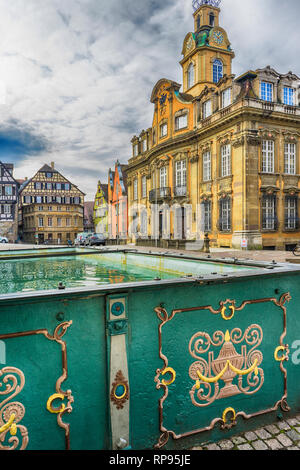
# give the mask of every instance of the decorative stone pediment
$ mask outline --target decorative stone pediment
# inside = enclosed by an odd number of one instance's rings
[[[268,65],[267,67],[261,69],[257,69],[256,72],[258,74],[263,75],[269,78],[269,79],[271,78],[275,79],[279,79],[281,76],[277,71]]]
[[[186,36],[183,43],[182,54],[182,55],[186,56],[196,48],[196,44],[194,38],[193,33],[189,32]]]
[[[212,141],[208,141],[210,142],[204,142],[204,143],[200,145],[200,151],[202,154],[206,152],[210,152],[212,147]]]
[[[287,130],[282,130],[282,135],[283,135],[286,142],[295,143],[296,143],[299,137],[300,137],[300,133],[296,132],[292,132]]]
[[[300,189],[298,187],[292,186],[290,187],[285,187],[283,191],[286,194],[290,196],[294,196],[298,194],[299,192],[300,194]]]
[[[279,134],[280,132],[279,130],[272,128],[259,128],[258,132],[258,136],[263,139],[271,139],[275,140]]]
[[[224,190],[226,189],[223,189],[219,191],[218,194],[220,200],[223,199],[230,197],[232,194],[232,190],[230,189]]]
[[[231,144],[234,132],[232,131],[218,137],[217,140],[219,144],[220,145],[224,145]]]
[[[212,87],[205,86],[205,87],[201,93],[200,94],[198,98],[199,100],[203,100],[203,99],[208,97],[209,94],[214,93],[216,89]]]
[[[204,202],[209,201],[212,197],[212,193],[210,192],[204,192],[206,193],[202,193],[200,196],[200,201]]]
[[[261,192],[267,195],[271,195],[275,194],[280,191],[280,187],[279,189],[277,186],[273,186],[269,185],[271,186],[261,186]]]
[[[182,152],[175,153],[174,156],[174,161],[178,161],[183,160],[188,158],[188,152],[186,151],[180,151]]]
[[[158,160],[156,162],[156,168],[160,169],[161,168],[168,165],[170,160],[170,157],[168,156],[164,156],[162,157]]]

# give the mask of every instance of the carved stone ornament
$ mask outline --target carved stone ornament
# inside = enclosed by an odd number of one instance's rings
[[[258,135],[260,138],[267,139],[271,139],[275,140],[277,137],[279,133],[280,132],[276,129],[260,128],[258,131]]]
[[[231,132],[226,134],[218,137],[217,139],[220,145],[224,145],[231,144],[233,135],[233,131]]]

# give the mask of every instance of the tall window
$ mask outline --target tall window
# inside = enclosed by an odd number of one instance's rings
[[[177,173],[175,174],[177,193],[176,191],[176,195],[185,195],[186,181],[186,160],[176,161],[175,172]],[[182,188],[180,189],[184,191],[184,194],[178,194],[178,188]]]
[[[269,102],[273,101],[273,84],[269,82],[265,82],[264,81],[260,82],[260,98],[265,101],[269,101]]]
[[[133,183],[133,199],[136,200],[138,199],[138,181],[136,178]]]
[[[219,225],[220,231],[230,231],[231,229],[231,201],[229,197],[226,197],[220,201],[220,223]]]
[[[284,158],[284,172],[287,174],[296,174],[296,144],[292,143],[285,143]]]
[[[188,123],[187,114],[184,114],[184,115],[176,117],[175,120],[175,130],[178,130],[186,128],[188,125]]]
[[[216,59],[213,64],[213,81],[214,83],[218,83],[219,81],[223,76],[223,64],[220,59]]]
[[[212,216],[211,207],[211,201],[204,201],[202,204],[203,216],[202,222],[203,220],[203,230],[204,232],[208,232],[211,231],[212,224],[211,223],[211,214]]]
[[[262,229],[267,230],[275,230],[277,226],[276,207],[276,197],[272,195],[268,196],[264,196],[262,199]]]
[[[152,134],[152,144],[155,145],[156,143],[156,133],[155,129],[153,129]]]
[[[188,68],[187,73],[187,87],[190,88],[194,85],[194,65],[191,63]]]
[[[199,14],[197,17],[197,29],[199,29],[201,25],[201,18]]]
[[[160,128],[160,136],[163,137],[167,136],[168,130],[168,128],[167,123],[165,123],[161,125]]]
[[[12,185],[5,185],[5,195],[12,195],[13,193],[13,189]]]
[[[44,219],[41,217],[39,217],[38,221],[38,225],[39,227],[43,227],[44,225]]]
[[[285,198],[285,228],[287,229],[294,230],[299,227],[298,226],[298,202],[297,197],[293,196],[289,196]]]
[[[134,144],[133,149],[133,155],[136,156],[138,155],[138,144]]]
[[[262,172],[267,173],[274,173],[274,141],[271,140],[267,140],[262,142]]]
[[[161,169],[160,167],[160,188],[165,188],[167,185],[167,169],[166,167],[162,167]]]
[[[147,150],[147,146],[148,148],[147,143],[147,138],[145,138],[142,142],[142,146],[143,152],[146,152]]]
[[[207,181],[211,180],[211,152],[208,151],[203,154],[203,181]]]
[[[292,106],[294,106],[295,102],[295,98],[294,100],[295,95],[295,91],[293,88],[289,87],[284,87],[283,94],[283,98],[284,104]]]
[[[221,175],[222,177],[229,176],[231,173],[231,148],[229,144],[228,144],[221,146]]]
[[[145,198],[147,195],[147,180],[146,176],[143,176],[142,179],[142,198]]]
[[[221,105],[223,109],[231,104],[231,88],[228,88],[222,92],[221,99]]]
[[[209,16],[209,22],[210,26],[214,26],[215,18],[214,13],[210,13]]]
[[[205,119],[212,115],[212,104],[211,100],[207,100],[207,101],[203,103],[203,118]]]

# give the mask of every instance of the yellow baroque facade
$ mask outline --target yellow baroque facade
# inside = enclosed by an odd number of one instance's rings
[[[234,55],[226,31],[218,25],[220,10],[214,0],[198,0],[194,13],[194,33],[188,33],[184,40],[182,54],[183,92],[180,84],[167,79],[160,79],[152,91],[151,102],[154,106],[153,122],[151,127],[132,139],[133,154],[128,163],[128,196],[129,218],[129,237],[137,243],[161,246],[185,246],[187,242],[199,239],[201,234],[208,233],[212,246],[233,248],[264,249],[290,249],[298,242],[300,229],[299,221],[300,163],[299,155],[300,119],[299,94],[300,78],[292,72],[281,74],[269,66],[262,69],[250,70],[238,77],[232,74],[232,62]],[[153,206],[158,207],[154,218]],[[153,237],[153,227],[158,228]]]

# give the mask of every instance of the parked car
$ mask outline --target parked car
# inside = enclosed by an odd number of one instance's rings
[[[86,246],[90,245],[89,244],[90,237],[94,234],[93,233],[90,233],[86,234],[86,235],[84,239],[84,243],[82,243]]]
[[[8,241],[7,237],[1,237],[0,235],[0,243],[8,243]]]
[[[87,244],[90,246],[96,245],[97,246],[101,245],[104,246],[106,242],[106,241],[105,237],[102,234],[94,233],[87,239]]]
[[[83,233],[79,233],[76,238],[74,242],[75,245],[81,245],[79,246],[85,245],[85,241],[87,237],[91,235],[90,233],[85,232]]]

